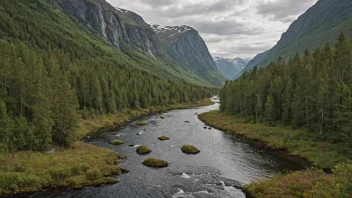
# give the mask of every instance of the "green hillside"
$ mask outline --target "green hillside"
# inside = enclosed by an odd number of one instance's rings
[[[349,0],[342,0],[338,1],[334,0],[319,0],[315,5],[310,8],[295,21],[290,26],[275,46],[267,52],[257,55],[246,67],[244,71],[253,69],[254,66],[265,67],[272,62],[276,62],[280,56],[285,60],[295,57],[296,52],[303,54],[306,49],[313,51],[319,48],[323,48],[328,43],[332,46],[341,31],[345,32],[348,36],[352,36],[352,2]]]
[[[212,89],[185,83],[183,79],[196,83],[200,83],[195,76],[184,76],[176,69],[172,69],[164,66],[162,61],[132,50],[125,54],[114,49],[102,39],[87,32],[84,28],[79,26],[71,19],[58,10],[54,9],[44,0],[2,0],[0,4],[0,109],[0,151],[33,150],[45,150],[52,142],[63,146],[68,145],[77,138],[76,134],[78,121],[80,117],[86,118],[92,115],[114,113],[127,109],[150,108],[154,106],[164,106],[195,101],[211,96]],[[159,76],[168,76],[169,81]],[[153,75],[154,71],[158,71],[158,75]]]

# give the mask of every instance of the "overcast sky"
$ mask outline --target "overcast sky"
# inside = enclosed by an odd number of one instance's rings
[[[273,47],[280,38],[282,33],[286,31],[289,26],[298,16],[302,14],[318,0],[106,0],[114,6],[133,11],[142,16],[147,23],[159,24],[165,26],[189,25],[199,31],[199,32],[207,44],[212,55],[230,58],[241,57],[243,58],[252,57]]]

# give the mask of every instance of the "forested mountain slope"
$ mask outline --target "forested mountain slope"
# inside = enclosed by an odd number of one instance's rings
[[[216,85],[221,85],[225,80],[217,68],[215,63],[204,41],[196,30],[191,27],[187,26],[169,26],[163,27],[155,24],[150,26],[153,28],[167,53],[174,61],[180,65],[187,71],[201,77],[206,80]]]
[[[276,61],[280,55],[285,60],[294,56],[297,51],[301,54],[307,49],[313,51],[318,47],[322,48],[326,43],[333,44],[341,31],[345,32],[347,35],[352,36],[352,1],[348,0],[320,0],[296,20],[290,26],[275,46],[264,56],[259,56],[248,64],[248,66],[243,70],[250,70],[256,65],[263,67],[267,66],[271,61]]]
[[[76,131],[79,118],[100,114],[114,113],[126,109],[148,108],[154,106],[166,106],[171,104],[195,101],[211,95],[211,89],[197,86],[188,83],[176,82],[181,74],[177,69],[163,66],[163,62],[142,52],[132,49],[126,54],[107,44],[106,40],[88,31],[82,26],[78,26],[76,22],[61,11],[53,8],[46,0],[1,0],[0,5],[0,130],[0,151],[33,150],[45,150],[52,142],[62,145],[69,145],[77,138]],[[169,81],[159,76],[167,76],[176,81]],[[151,71],[160,71],[158,75],[153,75]],[[138,68],[151,68],[147,71],[138,69]],[[83,0],[76,0],[71,2],[87,2]],[[189,76],[190,80],[195,76]]]

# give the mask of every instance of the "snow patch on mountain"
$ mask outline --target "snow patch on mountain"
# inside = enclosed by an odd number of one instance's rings
[[[214,61],[216,62],[218,69],[222,74],[230,80],[232,80],[238,73],[244,69],[249,62],[250,62],[251,58],[234,58],[234,59],[218,57],[214,57]]]
[[[180,33],[181,33],[192,30],[193,28],[190,27],[185,25],[179,26],[163,26],[156,24],[149,24],[152,29],[157,33],[169,31],[174,31]]]
[[[123,13],[128,13],[129,11],[121,8],[115,7],[116,10]]]

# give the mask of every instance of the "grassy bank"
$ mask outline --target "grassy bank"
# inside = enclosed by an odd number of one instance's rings
[[[76,141],[71,148],[62,148],[53,146],[53,149],[49,152],[38,152],[24,151],[4,154],[0,155],[0,196],[9,196],[15,193],[28,193],[50,188],[70,188],[79,189],[85,186],[95,186],[105,184],[117,183],[118,180],[110,176],[120,174],[121,170],[117,165],[119,157],[117,152]],[[207,98],[199,102],[184,104],[179,104],[166,107],[153,107],[148,109],[128,110],[112,115],[106,115],[96,116],[89,119],[81,119],[79,125],[79,137],[82,138],[90,133],[102,128],[114,126],[120,126],[136,118],[153,113],[170,110],[212,105],[214,103]]]
[[[75,142],[72,148],[64,149],[56,147],[52,152],[43,153],[30,151],[5,154],[0,157],[0,196],[5,196],[15,193],[32,192],[46,188],[57,188],[64,187],[81,188],[88,185],[99,185],[109,183],[117,183],[118,180],[108,176],[120,174],[120,167],[116,166],[118,162],[118,157],[117,153],[107,149],[100,148],[80,142]]]
[[[278,126],[274,127],[258,123],[254,124],[235,116],[226,115],[216,111],[199,114],[199,119],[211,126],[227,133],[239,135],[252,140],[256,140],[264,143],[272,148],[287,151],[292,154],[297,155],[308,160],[314,164],[317,169],[313,169],[291,173],[284,175],[280,174],[271,179],[252,183],[243,187],[249,197],[261,197],[265,198],[288,197],[347,197],[352,196],[352,167],[351,163],[344,163],[334,166],[340,162],[346,161],[347,157],[344,153],[340,152],[338,146],[330,143],[316,141],[305,132],[300,130],[293,130],[287,127]],[[332,174],[326,174],[320,169],[335,167]]]
[[[233,116],[223,114],[217,111],[212,111],[199,115],[199,119],[209,125],[222,130],[228,133],[240,135],[249,139],[260,141],[275,149],[286,150],[290,153],[306,159],[314,164],[317,168],[329,169],[334,167],[337,163],[345,161],[348,157],[343,153],[342,153],[337,145],[330,143],[317,141],[311,137],[305,131],[299,130],[293,130],[288,127],[276,126],[274,127],[259,123],[253,124],[244,119]]]
[[[82,138],[95,131],[102,128],[119,127],[132,120],[136,118],[148,115],[153,113],[162,112],[175,109],[185,109],[195,107],[208,106],[214,104],[210,99],[205,99],[200,101],[192,103],[179,104],[168,106],[156,107],[152,107],[148,109],[130,110],[126,110],[122,112],[115,114],[106,115],[94,116],[88,119],[82,119],[80,122],[80,131],[79,136]]]
[[[320,170],[314,169],[296,172],[284,175],[280,174],[271,179],[252,183],[243,187],[248,197],[275,198],[287,197],[292,198],[296,197],[309,198],[345,198],[352,197],[352,164],[349,160],[349,162],[338,164],[333,170],[333,174],[327,174]]]
[[[300,171],[285,175],[280,174],[276,176],[269,180],[265,180],[260,182],[252,183],[244,187],[248,197],[265,197],[269,198],[294,197],[307,197],[310,193],[315,187],[319,183],[330,183],[332,180],[332,176],[327,174],[320,170],[307,170],[305,171]]]

